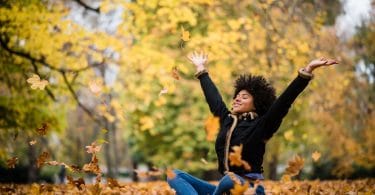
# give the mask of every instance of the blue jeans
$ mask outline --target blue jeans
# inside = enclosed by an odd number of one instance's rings
[[[222,195],[224,192],[229,194],[230,190],[234,187],[234,183],[231,178],[227,175],[221,178],[217,186],[195,177],[187,173],[180,170],[174,170],[175,175],[176,174],[175,178],[171,179],[167,179],[168,184],[176,191],[177,195]],[[263,186],[259,185],[256,190],[256,193],[260,195],[264,194],[264,190]],[[242,185],[245,181],[245,179],[237,175],[235,175],[241,182]]]

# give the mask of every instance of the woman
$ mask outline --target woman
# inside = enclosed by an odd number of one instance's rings
[[[336,60],[323,58],[311,61],[306,67],[299,70],[297,76],[280,96],[276,100],[275,90],[262,76],[242,75],[236,80],[235,85],[234,95],[232,103],[232,109],[228,110],[222,99],[216,87],[210,78],[205,65],[208,59],[206,54],[195,52],[187,58],[196,66],[197,73],[195,75],[199,80],[207,102],[213,115],[220,118],[220,130],[216,139],[215,148],[218,159],[218,169],[220,173],[224,175],[217,186],[192,176],[185,172],[178,170],[174,170],[175,177],[167,179],[169,184],[176,191],[178,195],[207,194],[219,194],[228,193],[234,186],[233,176],[242,182],[248,181],[263,180],[263,170],[262,165],[265,148],[267,142],[278,129],[282,121],[295,99],[304,89],[313,77],[312,72],[317,68],[337,64]],[[246,169],[242,166],[231,166],[228,158],[230,151],[233,146],[239,146],[243,144],[242,159],[251,166],[251,170]],[[256,194],[264,194],[264,189],[262,185],[257,185]]]

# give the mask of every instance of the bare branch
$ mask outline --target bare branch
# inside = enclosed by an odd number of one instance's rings
[[[75,73],[79,72],[84,71],[92,67],[95,67],[89,65],[85,67],[77,69],[71,69],[57,68],[53,66],[46,62],[43,58],[41,59],[37,59],[30,55],[30,54],[19,51],[14,50],[9,47],[8,46],[6,42],[0,37],[0,44],[2,48],[3,48],[10,53],[13,54],[29,59],[31,61],[39,63],[53,70],[60,72],[75,72]],[[97,66],[101,65],[100,63],[98,64],[95,65]]]
[[[66,76],[66,73],[65,72],[61,72],[65,83],[67,85],[68,89],[77,103],[91,118],[100,125],[101,123],[101,121],[95,117],[93,113],[80,102],[78,97],[73,88],[69,82]]]
[[[91,7],[81,0],[73,0],[76,2],[80,5],[84,7],[85,9],[96,12],[96,13],[100,14],[100,7],[96,8],[93,8]]]

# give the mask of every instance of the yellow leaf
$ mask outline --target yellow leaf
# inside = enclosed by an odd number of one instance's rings
[[[295,157],[288,162],[288,167],[286,169],[284,174],[286,174],[292,176],[298,175],[298,174],[303,167],[304,165],[304,159],[301,157],[297,155]]]
[[[220,127],[219,118],[217,117],[211,116],[207,118],[205,124],[206,136],[206,140],[209,141],[213,141],[216,137],[216,135]]]
[[[234,184],[234,188],[230,190],[231,194],[234,195],[243,195],[245,191],[247,191],[249,187],[249,184],[247,180],[243,185],[239,184],[235,183],[237,184]]]
[[[320,159],[321,155],[321,153],[317,151],[315,151],[314,153],[313,151],[312,157],[314,161],[315,162],[316,162]]]
[[[34,89],[38,89],[43,90],[49,82],[46,80],[41,80],[39,76],[35,74],[33,74],[33,76],[27,79],[27,82],[31,84],[31,88]]]
[[[183,27],[181,27],[181,35],[182,33],[181,38],[183,41],[189,41],[190,39],[190,32],[189,31],[185,31]]]

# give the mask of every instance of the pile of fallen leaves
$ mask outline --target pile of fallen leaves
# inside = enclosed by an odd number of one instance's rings
[[[136,183],[130,183],[122,184],[113,179],[108,179],[106,184],[101,183],[99,184],[85,184],[81,182],[71,183],[64,185],[42,184],[23,185],[9,184],[0,184],[0,194],[68,194],[121,194],[130,195],[135,194],[144,195],[148,194],[155,195],[164,195],[175,194],[175,191],[169,187],[167,183],[163,181]],[[313,194],[349,194],[347,195],[356,194],[371,195],[375,193],[375,179],[365,179],[363,180],[353,180],[321,181],[317,180],[311,181],[292,181],[288,182],[274,181],[265,181],[263,184],[266,190],[266,194]],[[254,194],[254,188],[248,188],[247,191],[240,192],[235,192],[232,194]]]

